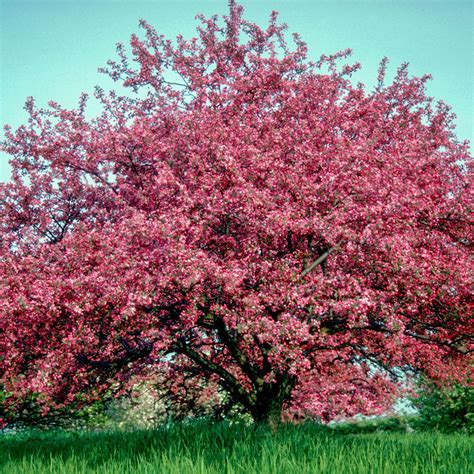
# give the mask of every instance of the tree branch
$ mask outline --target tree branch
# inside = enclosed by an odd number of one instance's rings
[[[300,280],[304,278],[313,270],[319,265],[325,262],[331,253],[332,253],[340,247],[341,243],[342,242],[338,242],[338,243],[326,251],[312,263],[307,267],[303,270],[299,278]]]
[[[76,356],[77,361],[96,369],[109,370],[113,370],[117,371],[129,363],[145,358],[150,355],[153,349],[153,342],[140,338],[134,348],[124,337],[120,337],[118,341],[126,353],[123,357],[119,357],[113,360],[93,360],[84,354],[80,354]]]
[[[234,359],[245,374],[247,375],[254,385],[258,385],[258,379],[260,379],[263,374],[260,373],[253,364],[251,364],[246,354],[239,347],[236,339],[232,337],[221,317],[215,317],[215,325],[220,339],[225,345]]]
[[[198,365],[206,370],[218,375],[221,381],[221,385],[231,393],[232,393],[234,397],[248,409],[252,407],[254,403],[251,394],[244,390],[235,377],[222,367],[209,360],[195,350],[190,347],[181,339],[178,339],[171,347],[169,352],[175,351],[176,352],[185,355]]]

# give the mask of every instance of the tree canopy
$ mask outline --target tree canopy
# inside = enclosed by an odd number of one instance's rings
[[[77,108],[70,111],[53,102],[44,110],[28,99],[29,122],[15,131],[6,126],[2,149],[11,155],[12,181],[0,185],[0,383],[8,395],[4,403],[12,409],[33,393],[45,409],[86,402],[107,393],[118,394],[137,378],[157,378],[173,397],[211,393],[217,385],[228,395],[221,411],[237,404],[257,421],[312,415],[327,420],[339,414],[377,413],[389,406],[400,391],[399,374],[420,372],[433,379],[463,379],[468,372],[472,342],[472,235],[469,225],[472,206],[472,162],[468,143],[458,143],[449,107],[426,96],[425,86],[429,76],[411,77],[403,64],[390,84],[385,84],[386,58],[380,64],[377,86],[371,91],[349,78],[359,65],[345,65],[350,50],[308,61],[305,43],[295,34],[290,46],[274,11],[266,29],[244,20],[241,7],[231,0],[227,17],[200,18],[196,38],[167,40],[142,20],[143,37],[131,35],[130,48],[117,46],[118,58],[102,70],[125,89],[124,95],[96,87],[95,96],[102,104],[102,113],[93,119],[86,115],[87,95],[83,95]]]

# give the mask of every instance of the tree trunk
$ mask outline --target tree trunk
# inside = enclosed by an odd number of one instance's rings
[[[281,420],[283,401],[276,399],[271,400],[262,400],[256,404],[251,413],[255,423],[267,424],[273,432],[277,432]]]
[[[287,374],[278,374],[277,381],[270,384],[265,384],[257,394],[257,400],[252,408],[251,413],[253,418],[256,423],[263,423],[268,424],[272,431],[276,432],[281,422],[282,411],[284,403],[289,399],[295,384],[295,379]]]

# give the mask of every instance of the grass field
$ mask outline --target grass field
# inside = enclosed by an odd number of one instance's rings
[[[177,425],[153,431],[93,432],[51,431],[0,435],[0,472],[9,474],[22,473],[89,473],[121,474],[125,473],[228,474],[233,473],[312,474],[327,473],[344,474],[348,473],[401,474],[471,473],[474,465],[473,439],[462,435],[445,435],[434,433],[389,433],[347,434],[314,424],[285,425],[275,434],[264,427],[218,424],[195,423],[186,425]]]

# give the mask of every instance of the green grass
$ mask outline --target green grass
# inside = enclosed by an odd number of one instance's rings
[[[9,474],[22,473],[88,473],[161,473],[192,474],[211,473],[222,474],[239,473],[306,474],[333,473],[337,474],[364,473],[384,474],[449,473],[469,474],[474,464],[472,438],[461,435],[445,435],[434,433],[387,433],[347,434],[314,424],[284,425],[275,435],[264,427],[221,424],[194,423],[173,426],[153,431],[79,432],[66,431],[30,432],[11,435],[0,435],[0,472]]]

